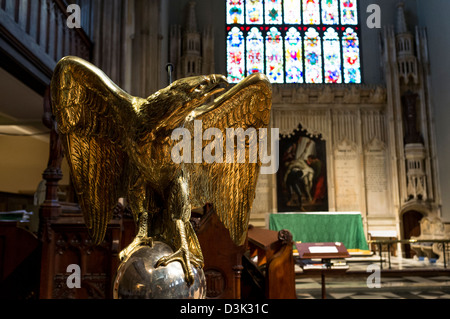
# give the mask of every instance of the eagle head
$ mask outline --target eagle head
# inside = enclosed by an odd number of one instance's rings
[[[174,129],[181,126],[190,113],[201,106],[217,93],[224,91],[224,86],[228,85],[226,77],[222,75],[212,74],[214,75],[188,77],[176,81],[167,87],[155,93],[147,99],[148,103],[144,106],[147,120],[152,120],[152,126],[158,129]]]

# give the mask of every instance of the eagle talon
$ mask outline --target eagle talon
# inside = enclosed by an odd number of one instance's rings
[[[124,261],[127,257],[131,255],[131,254],[137,247],[146,245],[152,247],[153,245],[153,237],[144,236],[142,237],[136,237],[131,244],[124,249],[119,253],[119,259],[120,261]]]
[[[176,261],[180,262],[185,274],[185,280],[189,286],[193,284],[194,280],[194,274],[191,265],[198,268],[201,267],[202,263],[201,260],[191,253],[188,249],[181,248],[171,255],[160,258],[156,264],[155,268],[167,266],[169,264]]]

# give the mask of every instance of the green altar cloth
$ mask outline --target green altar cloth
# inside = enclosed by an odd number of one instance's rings
[[[332,213],[286,213],[270,214],[269,229],[279,231],[283,229],[287,229],[292,233],[294,241],[300,241],[304,243],[315,242],[342,242],[347,249],[352,249],[367,250],[369,249],[364,232],[361,215],[360,213],[347,213],[336,212]]]

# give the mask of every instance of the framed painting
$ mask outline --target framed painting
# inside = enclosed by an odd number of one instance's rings
[[[299,126],[299,129],[294,132],[291,136],[287,137],[280,136],[280,166],[277,176],[277,190],[278,212],[309,212],[328,211],[327,173],[326,152],[326,142],[320,136],[316,137],[310,135]]]

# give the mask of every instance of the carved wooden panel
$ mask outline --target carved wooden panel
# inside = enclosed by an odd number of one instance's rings
[[[207,289],[207,296],[210,298],[216,298],[220,296],[220,295],[224,293],[226,286],[226,278],[224,274],[219,270],[217,270],[213,268],[207,268],[209,269],[204,269],[205,277],[206,277]]]
[[[62,217],[50,222],[47,231],[52,235],[45,238],[41,267],[41,298],[64,299],[108,299],[112,297],[112,283],[119,263],[118,254],[121,246],[122,224],[122,219],[113,219],[110,223],[104,241],[99,245],[94,245],[89,236],[82,216],[74,217]],[[68,279],[72,272],[68,272],[68,266],[75,265],[79,267],[80,273],[81,288],[73,288],[68,285]]]
[[[231,239],[229,233],[211,207],[207,206],[203,215],[193,214],[192,222],[201,246],[205,262],[204,269],[207,282],[207,298],[234,299],[240,299],[240,272],[242,269],[242,256],[244,252],[244,246],[236,246]]]

